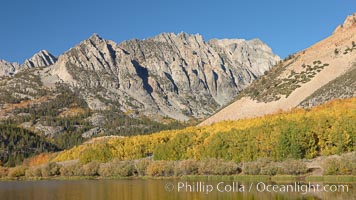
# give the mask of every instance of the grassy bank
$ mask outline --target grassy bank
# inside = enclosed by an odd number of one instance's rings
[[[155,160],[148,158],[125,161],[115,159],[109,162],[102,163],[95,161],[89,163],[83,164],[77,161],[73,161],[68,163],[50,163],[33,166],[19,166],[12,168],[8,168],[0,167],[0,178],[13,180],[22,179],[61,178],[65,179],[79,177],[86,177],[95,179],[102,178],[114,179],[121,178],[163,178],[202,179],[200,178],[211,180],[215,178],[220,179],[232,179],[236,178],[249,181],[258,180],[267,180],[280,182],[293,180],[298,181],[306,180],[305,177],[313,175],[332,175],[336,177],[344,176],[348,177],[356,175],[356,152],[340,155],[335,155],[327,157],[321,157],[311,160],[300,160],[290,159],[280,162],[273,161],[269,158],[261,158],[251,162],[243,162],[239,163],[213,158],[202,160],[185,160],[175,161]],[[324,180],[333,180],[327,176]],[[346,178],[341,179],[346,181]],[[318,178],[313,179],[318,180]]]

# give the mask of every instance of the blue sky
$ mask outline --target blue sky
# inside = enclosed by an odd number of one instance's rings
[[[303,49],[330,35],[336,26],[342,23],[346,16],[356,12],[356,5],[354,0],[300,0],[296,1],[276,0],[178,0],[96,0],[0,0],[0,59],[21,63],[38,51],[45,49],[57,56],[74,46],[94,33],[98,33],[102,37],[119,43],[134,38],[144,39],[165,32],[175,32],[200,33],[207,40],[214,38],[243,38],[248,39],[259,38],[270,46],[274,52],[283,57]]]

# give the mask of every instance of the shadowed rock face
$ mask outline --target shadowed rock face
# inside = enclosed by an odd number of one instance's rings
[[[249,41],[238,39],[211,40],[207,42],[198,34],[192,35],[185,33],[174,34],[170,33],[163,33],[152,38],[141,40],[134,39],[117,44],[113,41],[105,40],[95,34],[56,58],[46,51],[42,51],[27,60],[21,65],[20,69],[34,68],[48,66],[40,76],[44,86],[53,86],[59,82],[81,90],[79,94],[86,100],[90,108],[94,110],[101,110],[115,107],[125,112],[132,111],[138,115],[153,116],[157,118],[166,116],[180,120],[187,120],[191,118],[203,118],[213,113],[218,109],[232,100],[238,93],[280,60],[267,45],[257,39]]]
[[[211,114],[219,108],[229,102],[244,88],[279,61],[279,57],[273,54],[270,48],[259,40],[212,40],[206,43],[200,35],[191,35],[184,33],[176,35],[172,33],[164,33],[155,37],[144,40],[135,39],[118,44],[101,38],[95,34],[75,47],[60,56],[56,64],[57,74],[70,74],[72,83],[76,87],[83,88],[83,96],[90,96],[91,90],[100,90],[100,95],[113,103],[120,106],[121,110],[137,110],[149,116],[159,115],[187,121],[190,117],[200,118]],[[61,80],[69,80],[70,78],[58,75]],[[63,73],[63,69],[68,72]]]
[[[40,67],[44,67],[52,65],[57,61],[57,58],[45,50],[41,50],[41,51],[37,53],[30,58],[25,60],[25,62],[21,65],[17,63],[12,63],[2,60],[0,60],[0,76],[10,76],[24,69],[27,69]]]
[[[32,57],[29,59],[25,60],[25,61],[22,65],[22,67],[26,68],[43,67],[51,65],[53,65],[57,60],[58,59],[47,51],[45,50],[41,50],[41,51],[37,53]]]

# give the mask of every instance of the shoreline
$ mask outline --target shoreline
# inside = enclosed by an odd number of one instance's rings
[[[188,176],[174,177],[154,177],[150,176],[134,177],[113,177],[91,176],[66,176],[44,177],[39,177],[27,178],[29,177],[11,178],[8,177],[4,178],[0,178],[0,182],[25,181],[59,181],[92,180],[175,180],[198,181],[232,181],[255,182],[262,181],[266,182],[283,183],[294,181],[303,182],[312,182],[335,183],[356,183],[356,176],[352,175],[336,175],[314,176],[304,176],[282,175],[269,176],[267,175],[186,175]]]

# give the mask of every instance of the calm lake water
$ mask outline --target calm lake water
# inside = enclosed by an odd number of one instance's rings
[[[234,199],[245,200],[265,200],[274,199],[278,200],[291,199],[301,200],[302,199],[339,199],[352,200],[356,199],[356,184],[332,184],[335,185],[348,185],[348,192],[313,192],[312,189],[317,187],[315,182],[312,186],[295,183],[286,184],[268,183],[254,183],[230,181],[194,181],[172,180],[73,180],[50,180],[48,181],[20,181],[0,182],[0,199],[3,200],[142,200],[163,200],[186,199],[198,200],[223,199],[230,200]],[[286,187],[300,190],[297,192],[281,192]],[[271,191],[273,185],[279,192],[266,192],[268,184]],[[321,187],[328,185],[324,182]],[[330,189],[337,189],[335,187]]]

